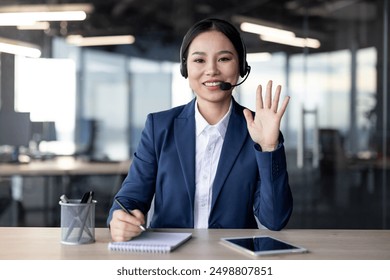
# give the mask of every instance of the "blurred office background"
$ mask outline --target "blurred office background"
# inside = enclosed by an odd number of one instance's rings
[[[344,228],[375,229],[390,228],[389,145],[388,99],[389,83],[389,0],[261,0],[167,0],[142,1],[136,0],[94,1],[60,0],[2,0],[0,4],[0,107],[0,164],[29,164],[34,160],[51,160],[55,157],[69,155],[92,161],[120,161],[130,159],[137,145],[147,113],[166,109],[189,102],[193,97],[185,79],[180,76],[178,60],[181,40],[187,29],[195,22],[206,17],[217,17],[229,20],[240,29],[247,46],[248,62],[253,68],[247,81],[235,89],[235,99],[254,110],[256,86],[271,79],[283,86],[283,94],[292,98],[282,124],[287,154],[290,182],[295,202],[289,228]],[[47,189],[46,177],[0,176],[0,225],[35,226],[58,225],[58,197],[67,189],[57,186],[61,180],[51,180]],[[65,183],[78,196],[93,185],[99,201],[98,227],[103,225],[112,195],[119,187],[122,176],[80,176]],[[43,19],[37,22],[15,22],[7,23],[6,19],[16,19],[4,13],[27,11],[64,11],[83,10],[86,16],[76,20],[65,19],[50,21]],[[126,35],[124,43],[115,42],[115,38],[109,38],[109,43],[99,42],[92,47],[88,37]],[[17,162],[22,155],[30,156],[27,163]],[[253,31],[249,29],[253,24],[266,26]],[[49,196],[53,202],[48,208],[43,206]],[[47,209],[55,209],[47,221]]]

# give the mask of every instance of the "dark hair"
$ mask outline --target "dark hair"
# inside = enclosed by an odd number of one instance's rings
[[[232,43],[234,47],[237,52],[239,60],[239,66],[240,76],[244,77],[248,71],[249,67],[246,60],[246,48],[238,30],[230,23],[224,20],[220,19],[213,18],[209,18],[200,21],[194,24],[188,31],[184,37],[182,43],[180,50],[180,69],[182,76],[186,78],[188,77],[187,64],[188,49],[190,44],[196,36],[204,32],[212,30],[216,30],[224,34]]]

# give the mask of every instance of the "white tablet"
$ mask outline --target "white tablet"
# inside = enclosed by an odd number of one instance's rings
[[[248,253],[255,256],[268,255],[275,254],[298,253],[303,253],[309,251],[302,247],[290,244],[284,241],[268,236],[247,236],[245,237],[237,237],[221,238],[222,243],[227,245],[232,248]]]

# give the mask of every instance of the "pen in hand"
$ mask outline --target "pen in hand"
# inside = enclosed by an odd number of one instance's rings
[[[116,198],[115,197],[115,202],[127,213],[132,216],[134,216],[120,201]],[[141,225],[139,225],[139,227],[142,231],[146,231],[145,227]]]

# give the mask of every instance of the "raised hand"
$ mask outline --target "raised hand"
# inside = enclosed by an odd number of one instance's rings
[[[262,94],[262,86],[259,85],[256,92],[256,109],[254,119],[250,110],[244,108],[244,115],[246,119],[248,130],[253,141],[261,146],[263,151],[273,151],[277,147],[281,120],[287,107],[290,97],[286,96],[280,108],[278,110],[278,105],[281,91],[281,87],[279,84],[276,88],[274,97],[272,99],[272,81],[268,81],[264,100]]]

